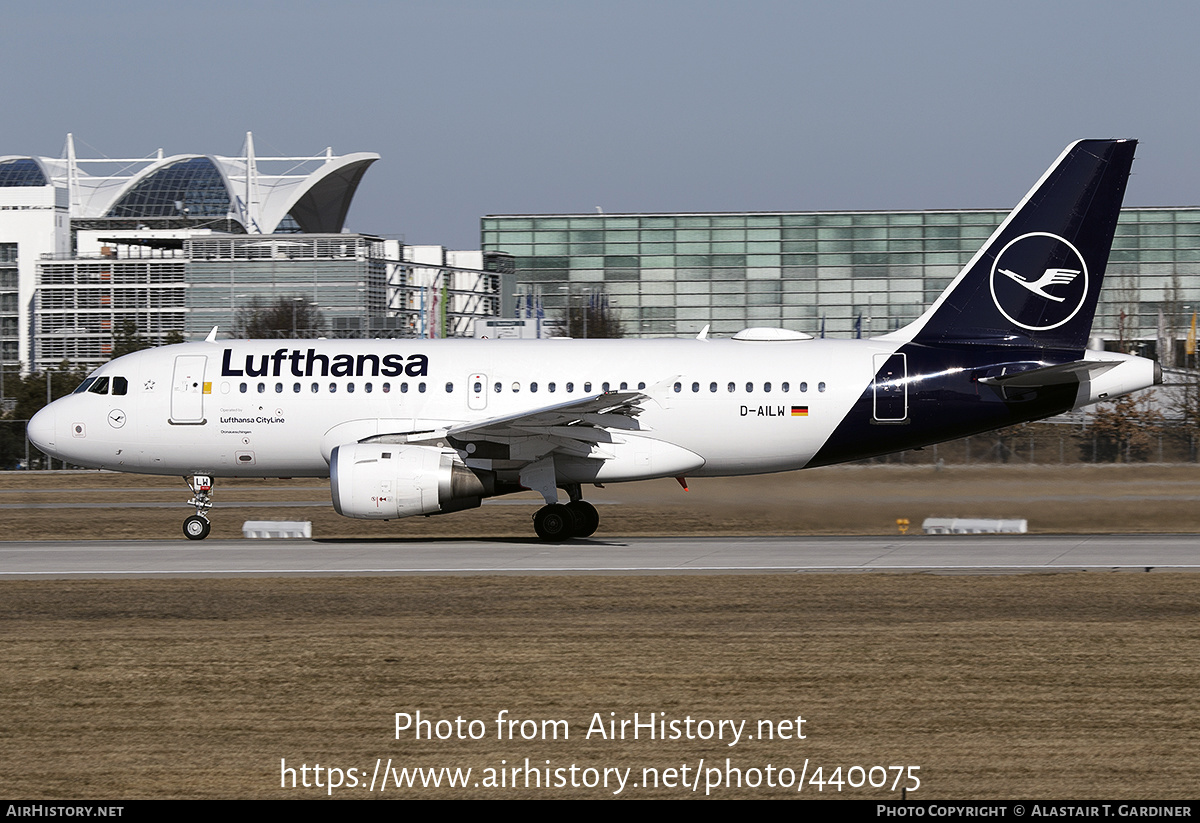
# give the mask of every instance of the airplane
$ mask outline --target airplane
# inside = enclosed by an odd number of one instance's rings
[[[193,492],[183,530],[190,540],[209,535],[213,477],[329,477],[334,508],[346,517],[382,520],[461,511],[498,495],[533,489],[545,500],[533,518],[536,535],[552,543],[593,535],[600,523],[596,508],[582,498],[585,486],[658,478],[693,478],[791,471],[884,455],[1057,415],[1163,382],[1153,360],[1086,348],[1135,148],[1134,140],[1083,140],[1070,144],[928,309],[907,327],[868,339],[829,339],[777,328],[750,328],[727,338],[620,340],[217,340],[215,328],[206,340],[145,350],[117,358],[94,371],[73,393],[46,406],[28,423],[28,437],[43,453],[75,464],[118,471],[182,476]]]

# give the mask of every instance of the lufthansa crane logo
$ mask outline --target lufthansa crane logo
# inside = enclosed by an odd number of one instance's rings
[[[1078,313],[1087,298],[1089,278],[1086,262],[1076,247],[1064,238],[1049,233],[1035,232],[1019,236],[1005,245],[993,263],[990,281],[991,294],[997,308],[1005,318],[1020,327],[1032,331],[1045,331],[1064,325]]]

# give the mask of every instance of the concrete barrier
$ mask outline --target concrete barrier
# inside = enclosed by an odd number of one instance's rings
[[[244,538],[311,538],[312,534],[311,521],[245,521],[242,528]]]
[[[926,518],[922,524],[922,529],[927,534],[955,534],[1028,533],[1027,520],[1023,519],[946,518]]]

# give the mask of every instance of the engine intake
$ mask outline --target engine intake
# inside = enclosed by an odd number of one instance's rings
[[[337,513],[351,518],[388,520],[417,515],[443,513],[478,507],[484,497],[494,493],[494,480],[490,473],[478,474],[464,464],[456,451],[444,448],[396,444],[352,443],[335,447],[330,454],[331,487],[333,504]]]

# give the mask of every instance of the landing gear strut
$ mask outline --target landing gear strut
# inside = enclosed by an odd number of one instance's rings
[[[565,487],[571,502],[564,504],[553,503],[538,510],[534,517],[535,530],[541,539],[551,542],[562,542],[575,537],[590,537],[599,526],[599,514],[593,505],[583,500],[579,484],[570,484]]]
[[[211,501],[212,481],[211,476],[199,475],[194,475],[190,482],[186,476],[185,481],[192,490],[193,496],[187,503],[196,507],[196,514],[187,518],[183,525],[183,532],[188,539],[195,540],[201,540],[207,537],[211,529],[211,525],[207,516],[207,512],[213,505]]]

